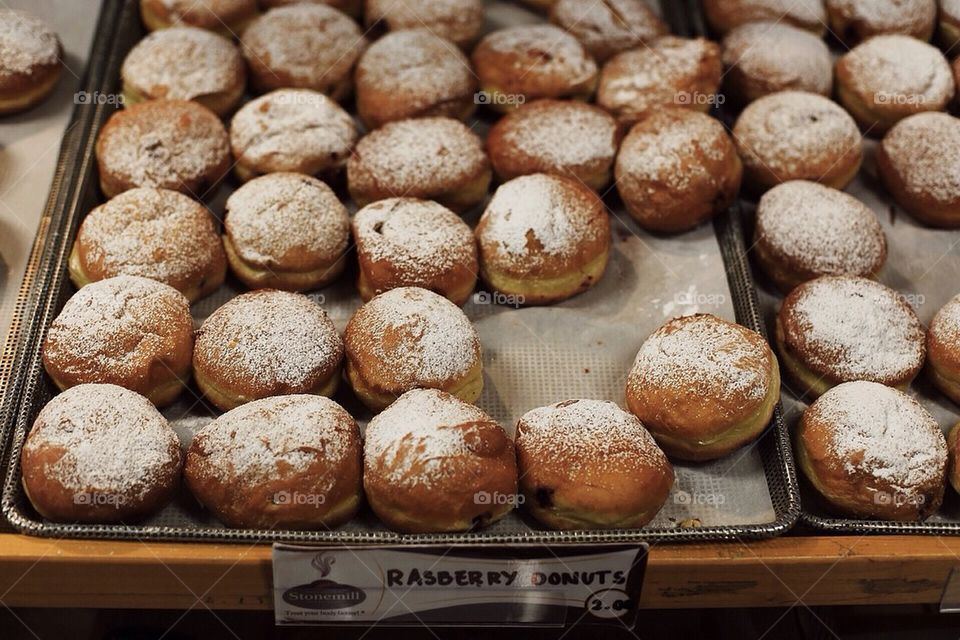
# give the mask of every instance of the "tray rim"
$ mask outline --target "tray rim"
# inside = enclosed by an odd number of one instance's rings
[[[79,198],[88,188],[95,188],[93,148],[98,130],[110,113],[108,104],[77,104],[72,123],[73,137],[62,146],[57,167],[73,167],[62,183],[54,183],[48,204],[49,224],[44,238],[38,238],[34,251],[41,252],[35,277],[22,284],[35,303],[25,306],[19,316],[21,332],[15,336],[17,348],[14,363],[16,393],[8,393],[3,402],[10,402],[9,413],[0,413],[0,426],[8,443],[1,506],[3,515],[18,532],[41,537],[66,537],[84,539],[113,539],[234,542],[299,542],[349,544],[515,544],[519,543],[552,544],[595,542],[706,542],[769,538],[788,532],[798,520],[800,512],[799,489],[787,432],[779,402],[771,424],[752,446],[762,447],[762,467],[775,513],[774,521],[754,524],[646,530],[560,531],[539,530],[506,534],[477,532],[446,534],[401,534],[390,532],[298,531],[132,525],[102,525],[46,523],[20,511],[17,502],[21,491],[19,457],[35,407],[31,400],[44,376],[39,345],[56,313],[57,297],[66,281],[65,260],[83,212],[78,211]],[[716,217],[713,227],[721,251],[737,321],[766,336],[749,268],[738,209],[734,208]],[[116,72],[124,54],[123,39],[114,37],[122,26],[139,18],[134,0],[104,0],[83,90],[114,93],[118,83]],[[674,3],[663,2],[665,17],[681,32],[685,29]]]

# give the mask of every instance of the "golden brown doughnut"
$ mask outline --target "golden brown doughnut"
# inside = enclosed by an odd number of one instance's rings
[[[362,447],[357,423],[341,406],[326,397],[309,395],[287,395],[254,401],[227,412],[197,432],[186,455],[184,479],[192,494],[220,520],[231,527],[266,529],[329,529],[351,519],[361,503]]]
[[[672,465],[638,418],[610,402],[595,400],[568,400],[527,412],[517,423],[516,444],[520,485],[526,507],[537,520],[554,529],[627,529],[643,527],[654,518],[666,501],[674,481]]]
[[[550,20],[576,37],[597,62],[601,63],[617,53],[642,46],[658,37],[669,33],[667,26],[645,0],[605,0],[598,2],[585,2],[581,0],[556,0],[550,12]]]
[[[361,307],[348,322],[344,337],[347,358],[346,378],[359,399],[372,411],[381,411],[410,389],[421,388],[441,389],[471,404],[479,398],[483,386],[481,345],[476,330],[458,306],[440,295],[418,287],[400,287],[378,295]]]
[[[763,97],[749,104],[739,116],[733,129],[733,136],[743,163],[745,184],[758,193],[784,182],[799,179],[815,181],[839,189],[845,187],[857,174],[863,158],[862,138],[855,122],[842,108],[824,96],[800,91],[785,91]]]
[[[886,237],[875,213],[857,199],[843,192],[810,181],[790,181],[774,187],[761,198],[757,207],[753,255],[760,267],[783,293],[787,293],[801,283],[825,275],[851,275],[872,278],[881,270],[887,258]]]
[[[475,231],[478,244],[482,280],[505,302],[516,305],[550,304],[564,300],[589,289],[602,278],[608,262],[610,250],[610,221],[604,205],[595,192],[576,179],[545,174],[532,174],[513,179],[498,188],[480,219]]]
[[[873,280],[852,276],[822,276],[799,285],[785,299],[776,319],[776,343],[784,366],[801,393],[810,398],[817,398],[835,385],[854,380],[868,380],[905,390],[923,366],[926,353],[923,327],[910,305],[899,293]]]
[[[796,450],[798,465],[816,490],[834,510],[851,517],[902,521],[921,520],[937,511],[943,499],[947,461],[947,447],[941,428],[930,414],[914,399],[902,392],[874,382],[856,381],[842,384],[828,391],[804,411],[798,430]]]
[[[147,30],[152,31],[182,25],[197,27],[215,31],[227,37],[237,38],[254,17],[258,15],[257,0],[140,0],[141,18]]]
[[[84,384],[68,390],[54,398],[40,411],[27,437],[21,456],[22,486],[37,512],[44,518],[58,522],[111,523],[135,521],[158,510],[172,499],[179,485],[182,459],[178,437],[167,421],[147,399],[132,391],[110,384]]]
[[[653,115],[635,125],[623,141],[616,160],[615,171],[617,189],[629,212],[644,228],[664,232],[675,232],[691,229],[731,206],[739,193],[742,175],[742,166],[735,146],[723,125],[717,120],[705,114],[685,109],[669,109]]]
[[[780,396],[780,379],[777,358],[761,335],[742,326],[708,314],[673,318],[652,334],[641,346],[627,379],[626,400],[628,408],[650,431],[667,454],[685,460],[702,461],[720,458],[756,440],[769,424]]]
[[[546,24],[514,26],[497,30],[485,36],[474,50],[471,57],[480,85],[483,102],[494,109],[505,113],[527,102],[541,98],[570,98],[586,100],[592,96],[597,86],[597,67],[595,61],[575,37],[555,26]]]
[[[753,22],[778,21],[805,29],[821,36],[827,31],[827,14],[822,0],[703,0],[703,8],[709,27],[720,35],[724,35],[740,25]],[[879,2],[883,0],[870,0]]]
[[[631,125],[665,108],[677,107],[706,112],[718,101],[717,93],[722,77],[721,51],[719,45],[702,38],[690,39],[666,36],[638,48],[620,53],[608,60],[601,71],[597,95],[597,103],[615,115],[622,124]]]
[[[172,287],[143,277],[126,275],[109,278],[85,286],[69,299],[49,328],[42,349],[44,368],[61,391],[84,383],[107,383],[122,386],[145,396],[159,407],[174,401],[189,380],[194,339],[188,300]]]
[[[301,294],[265,289],[238,295],[212,313],[197,331],[193,359],[194,373],[198,386],[206,398],[221,410],[227,411],[247,402],[270,396],[300,394],[333,395],[338,385],[340,365],[343,357],[343,341],[326,313],[312,300]]]
[[[192,27],[180,26],[151,33],[131,49],[121,67],[124,104],[128,105],[159,98],[194,100],[220,116],[232,112],[242,99],[246,84],[246,71],[242,56],[233,42],[210,31]]]
[[[134,187],[156,187],[170,189],[201,199],[229,170],[231,159],[227,133],[216,114],[196,102],[177,100],[158,99],[130,106],[113,114],[100,131],[96,143],[96,154],[102,191],[108,199]]]
[[[272,9],[254,20],[242,34],[241,45],[250,73],[251,84],[256,91],[264,92],[282,88],[302,88],[316,90],[338,100],[345,98],[352,90],[351,74],[354,66],[367,44],[357,24],[345,14],[325,4],[299,4]]]
[[[259,0],[260,8],[265,11],[274,8],[297,4],[311,3],[328,5],[354,18],[361,17],[363,0]]]
[[[16,112],[31,108],[46,98],[53,90],[61,74],[63,49],[58,36],[40,20],[29,13],[4,8],[0,13],[0,97],[0,115]]]
[[[482,30],[484,21],[484,8],[482,0],[418,0],[414,3],[407,0],[365,0],[365,23],[368,29],[380,27],[388,31],[396,31],[412,29],[426,29],[440,37],[451,41],[461,48],[468,49],[476,42]]]
[[[363,137],[357,145],[347,164],[348,188],[353,199],[360,208],[381,199],[397,197],[411,197],[436,201],[454,211],[461,212],[480,203],[486,196],[492,173],[481,139],[468,127],[458,120],[441,117],[428,117],[391,122]]]
[[[880,35],[860,44],[840,58],[836,67],[837,94],[840,102],[867,132],[879,135],[907,116],[920,112],[945,110],[955,94],[955,84],[949,63],[937,48],[909,36],[901,35]]]
[[[379,294],[392,289],[411,286],[424,288],[440,294],[458,305],[463,305],[473,292],[479,269],[476,245],[472,230],[457,214],[434,202],[409,198],[398,198],[378,201],[363,208],[353,216],[352,231],[359,262],[358,290],[362,299],[368,301]]]
[[[956,296],[946,303],[934,316],[927,331],[926,338],[927,359],[929,376],[937,388],[954,402],[960,404],[960,296]]]
[[[248,102],[236,113],[230,124],[230,144],[236,163],[233,171],[243,182],[260,175],[278,172],[295,172],[330,179],[343,169],[359,135],[352,117],[334,101],[321,93],[306,89],[279,89]]]
[[[939,0],[938,41],[943,49],[949,51],[955,51],[955,47],[960,40],[960,0]]]
[[[933,34],[937,21],[937,0],[825,0],[832,35],[848,45],[853,46],[874,36],[889,34],[900,34],[910,36],[923,41],[929,41]]]
[[[451,41],[438,37],[426,29],[413,29],[390,33],[373,43],[360,58],[355,75],[357,112],[368,128],[376,128],[387,122],[425,116],[445,116],[465,120],[473,114],[475,107],[476,80],[467,58]]]
[[[516,503],[517,473],[514,445],[501,426],[479,409],[449,394],[433,389],[416,389],[407,392],[370,422],[366,430],[364,446],[364,486],[368,502],[376,515],[390,528],[397,531],[415,533],[465,531],[495,522],[510,512]]]
[[[820,38],[806,30],[780,22],[758,22],[741,25],[729,32],[723,40],[724,90],[740,104],[746,104],[766,95],[788,90],[806,91],[830,97],[833,85],[833,61],[827,44]]]
[[[75,286],[81,288],[93,282],[120,275],[142,276],[162,282],[178,290],[191,302],[209,295],[223,283],[226,271],[226,256],[211,213],[200,203],[178,192],[160,188],[135,188],[124,192],[92,210],[81,223],[69,259],[69,275]]]
[[[877,151],[877,168],[884,185],[899,205],[921,222],[934,226],[952,228],[960,227],[960,119],[941,113],[923,113],[911,116],[898,123],[885,136]]]
[[[504,116],[490,130],[485,144],[494,170],[502,181],[533,173],[550,173],[573,176],[591,188],[598,191],[610,183],[614,159],[622,136],[616,120],[602,108],[576,101],[540,100],[524,105]]]
[[[330,187],[313,177],[294,173],[273,173],[253,179],[239,188],[226,200],[223,243],[232,272],[247,286],[254,289],[267,288],[301,291],[323,287],[332,282],[343,272],[349,240],[349,214]]]

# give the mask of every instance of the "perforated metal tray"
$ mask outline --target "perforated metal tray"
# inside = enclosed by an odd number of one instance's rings
[[[228,529],[203,512],[185,495],[166,510],[165,515],[134,525],[100,525],[58,524],[43,520],[33,511],[20,486],[19,458],[22,445],[37,413],[56,392],[43,370],[40,347],[49,325],[73,291],[67,275],[67,258],[78,226],[84,214],[100,202],[93,151],[96,135],[114,108],[101,104],[79,104],[71,139],[64,145],[59,162],[63,178],[54,186],[45,227],[36,245],[36,267],[23,285],[24,304],[16,320],[18,329],[11,337],[10,360],[16,386],[0,426],[10,437],[9,457],[2,497],[3,514],[17,530],[30,535],[81,538],[343,543],[450,543],[483,542],[578,543],[600,541],[646,540],[651,542],[726,540],[769,537],[784,533],[795,523],[799,512],[799,496],[787,434],[779,408],[767,431],[750,451],[757,468],[755,480],[764,485],[772,517],[695,527],[660,521],[640,530],[555,532],[539,529],[536,523],[517,513],[489,528],[470,533],[434,535],[400,535],[384,529],[368,512],[335,531],[287,531]],[[118,92],[120,63],[142,34],[135,0],[106,2],[85,87],[91,93],[112,94]],[[743,236],[736,210],[718,217],[713,229],[725,269],[732,310],[738,322],[764,333],[746,257]],[[676,11],[676,3],[666,2],[663,13],[679,33],[688,28]],[[674,240],[648,239],[657,246]],[[691,467],[691,475],[700,473],[697,467]],[[735,467],[736,459],[725,464]]]

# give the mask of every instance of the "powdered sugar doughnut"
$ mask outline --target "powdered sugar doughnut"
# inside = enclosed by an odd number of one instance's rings
[[[471,58],[487,104],[498,111],[507,112],[526,102],[541,98],[570,98],[586,100],[593,94],[597,84],[597,67],[595,61],[575,37],[555,26],[542,24],[514,26],[494,31],[483,38],[474,50]]]
[[[723,41],[724,87],[739,102],[745,104],[764,96],[781,91],[794,90],[820,94],[829,97],[833,86],[833,63],[828,46],[823,40],[810,32],[781,22],[758,22],[741,25],[729,32]]]
[[[925,355],[924,330],[914,311],[898,292],[872,280],[851,276],[824,276],[799,285],[786,297],[777,316],[776,329],[776,343],[784,365],[806,396],[815,399],[837,384],[855,380],[868,380],[905,390],[923,366]]]
[[[595,400],[568,400],[527,412],[518,421],[516,443],[520,488],[525,497],[524,503],[533,516],[551,528],[577,529],[641,528],[652,520],[667,500],[674,478],[672,466],[651,435],[637,418],[611,402]]]
[[[874,0],[825,0],[832,34],[849,45],[853,45],[877,35],[896,34],[911,36],[923,41],[929,41],[936,25],[937,11],[937,0],[889,0],[882,2]]]
[[[483,385],[481,347],[477,332],[459,307],[442,296],[419,287],[400,287],[378,295],[361,307],[348,322],[344,338],[347,356],[346,377],[357,396],[373,411],[380,411],[410,389],[421,388],[441,389],[471,404],[479,398]]]
[[[604,66],[601,72],[597,94],[597,103],[612,113],[624,124],[633,124],[665,108],[685,108],[705,112],[714,105],[722,74],[721,54],[719,45],[701,38],[689,39],[666,35],[644,46],[615,55]]]
[[[827,14],[822,0],[703,0],[703,9],[707,20],[712,30],[722,35],[743,24],[755,22],[772,21],[779,21],[808,30],[821,36],[827,31]]]
[[[424,28],[436,35],[451,41],[461,48],[468,48],[477,40],[483,27],[484,17],[484,9],[482,0],[419,0],[413,3],[406,0],[365,0],[365,23],[368,28],[382,27],[389,31],[395,31]]]
[[[816,490],[834,510],[853,517],[905,521],[923,519],[937,511],[943,499],[947,461],[947,447],[941,428],[934,419],[916,400],[897,390],[870,381],[856,381],[842,384],[826,392],[804,412],[797,434],[797,463]]]
[[[675,233],[695,227],[732,205],[739,192],[742,175],[742,167],[735,145],[720,122],[702,113],[683,109],[670,109],[653,115],[634,126],[624,140],[617,157],[615,168],[617,189],[629,212],[644,228]]]
[[[258,175],[276,172],[293,172],[331,178],[344,167],[358,137],[356,126],[350,115],[335,102],[323,94],[307,89],[280,89],[248,102],[238,111],[230,123],[230,144],[236,161],[235,174],[242,180],[250,180]]]
[[[44,367],[60,390],[87,383],[106,383],[119,385],[140,393],[159,406],[170,404],[180,394],[189,378],[193,345],[193,325],[188,302],[182,294],[165,284],[137,276],[117,276],[87,285],[71,297],[51,324],[42,347]]]
[[[855,198],[843,192],[809,181],[790,181],[774,187],[762,197],[757,208],[753,254],[762,269],[782,292],[787,293],[800,283],[825,275],[848,275],[872,277],[883,267],[887,254],[887,245],[884,232],[874,212]]]
[[[370,46],[360,59],[355,75],[358,113],[368,128],[375,128],[387,122],[422,116],[446,116],[464,120],[474,113],[475,105],[476,80],[467,58],[453,43],[437,36],[426,29],[412,29],[388,34]]]
[[[497,521],[512,510],[517,489],[517,473],[514,445],[501,426],[479,409],[449,394],[434,389],[417,389],[407,392],[370,422],[366,430],[364,446],[364,489],[371,508],[388,527],[397,531],[415,533],[465,531]]]
[[[343,343],[334,325],[325,312],[309,298],[300,294],[264,289],[237,296],[211,314],[197,332],[193,360],[196,382],[206,398],[220,409],[227,411],[250,401],[270,396],[311,393],[330,397],[338,387],[340,363],[343,357]]]
[[[351,75],[354,65],[368,43],[357,24],[346,15],[324,4],[299,4],[269,10],[252,22],[242,35],[241,41],[243,53],[250,71],[252,86],[260,92],[283,88],[303,88],[316,90],[339,100],[347,96],[352,88]]]
[[[223,283],[226,270],[224,250],[211,213],[200,203],[176,191],[154,188],[135,188],[124,192],[91,211],[81,224],[69,258],[69,271],[72,282],[79,288],[93,282],[120,275],[132,275],[150,278],[169,285],[183,293],[191,303],[210,294]]]
[[[58,36],[39,19],[26,12],[5,9],[0,11],[0,114],[12,113],[27,109],[39,103],[53,91],[61,72],[63,52]]]
[[[34,508],[45,518],[59,522],[111,523],[133,521],[156,511],[172,499],[179,484],[182,459],[178,437],[167,421],[147,399],[132,391],[110,384],[84,384],[68,390],[54,398],[41,410],[28,435],[21,456],[22,485]]]
[[[925,224],[952,228],[960,226],[960,119],[941,113],[923,113],[908,117],[893,127],[884,138],[877,151],[877,166],[884,185],[899,205]]]
[[[134,187],[156,187],[175,190],[200,200],[229,170],[231,157],[227,133],[216,114],[196,102],[160,99],[133,105],[114,113],[100,131],[96,144],[96,155],[99,169],[101,190],[109,198]]]
[[[486,196],[492,173],[481,139],[463,123],[450,118],[432,117],[390,122],[361,139],[347,164],[348,186],[352,198],[361,207],[378,200],[395,197],[411,197],[436,201],[452,210],[460,212],[481,202]]]
[[[953,50],[957,43],[960,42],[960,0],[939,0],[939,8],[938,39],[941,46],[948,51]]]
[[[473,292],[479,270],[476,245],[472,230],[457,214],[434,202],[409,198],[396,198],[376,202],[358,211],[353,218],[352,229],[360,267],[358,288],[364,302],[383,292],[400,287],[420,287],[439,293],[458,305],[463,305]]]
[[[287,395],[253,401],[229,411],[201,429],[194,438],[186,457],[183,477],[194,496],[228,526],[267,529],[327,529],[347,521],[355,514],[360,504],[362,452],[359,429],[355,421],[340,405],[325,397],[309,395]]]
[[[960,405],[960,296],[956,296],[944,305],[934,316],[927,331],[926,344],[930,378],[939,389],[952,400]]]
[[[346,208],[326,184],[310,176],[292,173],[272,173],[252,180],[238,189],[226,200],[223,243],[232,272],[250,288],[274,288],[299,291],[323,287],[332,282],[343,272],[349,237],[349,218]]]
[[[744,109],[733,128],[733,134],[744,168],[744,179],[756,191],[761,192],[783,182],[800,179],[819,182],[840,190],[851,181],[858,171],[862,161],[862,139],[856,123],[840,106],[820,95],[796,91],[785,91],[759,98]]]
[[[178,25],[191,26],[215,31],[226,37],[236,38],[258,13],[256,0],[140,0],[140,8],[141,18],[146,28],[151,31],[167,28]]]
[[[305,3],[324,4],[332,7],[354,18],[360,17],[362,6],[362,0],[259,0],[259,4],[264,11],[273,8]]]
[[[681,459],[699,461],[720,458],[753,441],[761,435],[769,423],[780,396],[780,379],[777,359],[761,334],[706,313],[671,319],[651,335],[641,346],[627,379],[626,392],[627,406],[651,432],[661,447],[670,455]]]
[[[620,129],[612,116],[599,107],[575,101],[539,100],[524,105],[500,119],[491,129],[487,137],[487,150],[496,173],[503,181],[533,173],[551,173],[571,176],[598,191],[610,183],[613,163],[621,137]]]
[[[943,111],[955,95],[954,80],[950,66],[943,54],[936,48],[909,36],[899,35],[883,35],[874,37],[851,50],[840,59],[836,68],[839,100],[864,129],[871,133],[882,134],[900,120],[914,113],[929,111]]]
[[[580,0],[558,0],[551,9],[550,16],[551,21],[568,31],[581,42],[598,63],[602,63],[614,54],[638,47],[668,33],[668,28],[645,0],[608,0],[600,2],[584,2]]]
[[[504,296],[505,301],[515,304],[548,304],[561,301],[589,289],[603,277],[609,257],[610,222],[604,205],[596,194],[582,183],[571,178],[542,174],[532,174],[516,178],[500,186],[490,201],[475,230],[480,256],[481,277],[490,288]]]
[[[176,27],[152,33],[135,45],[125,59],[121,68],[124,104],[128,105],[159,98],[194,100],[221,116],[234,110],[242,98],[246,83],[246,72],[241,54],[231,41],[207,30],[190,27]]]

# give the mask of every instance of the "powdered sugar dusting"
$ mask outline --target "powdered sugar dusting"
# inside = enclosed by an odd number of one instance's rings
[[[640,348],[629,376],[629,384],[642,388],[670,389],[677,394],[688,394],[694,397],[727,399],[736,396],[755,402],[766,397],[771,384],[769,351],[762,339],[747,339],[747,329],[707,314],[699,314],[674,319],[665,324],[650,336]]]
[[[833,82],[833,63],[828,46],[822,39],[808,31],[782,22],[756,22],[742,25],[731,31],[723,40],[723,62],[726,68],[736,67],[746,76],[774,86],[781,90],[791,89],[807,91],[825,95],[830,93]]]
[[[56,64],[60,54],[60,44],[56,34],[52,31],[40,20],[29,13],[7,9],[0,11],[0,78],[20,74],[30,74],[39,66]]]
[[[386,478],[390,483],[406,487],[442,485],[446,480],[458,478],[449,467],[448,459],[475,455],[469,446],[469,439],[475,436],[479,428],[476,423],[489,424],[493,420],[481,410],[450,395],[431,389],[417,389],[408,392],[370,421],[365,433],[364,458],[368,471],[373,464],[388,472]]]
[[[899,99],[908,100],[919,109],[934,110],[951,99],[954,93],[954,82],[950,65],[939,49],[910,36],[900,35],[882,35],[874,37],[859,45],[845,55],[840,62],[848,71],[849,88],[871,103],[894,102]]]
[[[861,23],[869,27],[872,32],[879,33],[896,32],[905,33],[922,32],[933,24],[936,18],[937,10],[936,0],[875,0],[871,1],[855,0],[826,0],[826,4],[831,12],[839,12],[846,21]],[[941,4],[949,3],[951,0],[941,0]]]
[[[341,359],[343,351],[342,341],[329,317],[317,304],[304,295],[272,290],[259,290],[235,297],[210,315],[198,331],[195,351],[203,356],[226,382],[283,388],[287,394],[303,391],[316,383],[316,378],[333,369]]]
[[[360,353],[369,365],[387,371],[395,387],[405,390],[416,386],[435,387],[465,374],[480,361],[480,347],[479,336],[467,317],[459,307],[442,296],[427,290],[415,287],[400,287],[377,296],[358,310],[348,325],[346,335],[348,354]],[[350,357],[354,365],[358,364],[358,358]]]
[[[586,3],[582,0],[557,0],[551,11],[551,19],[577,36],[586,46],[588,50],[620,51],[636,47],[663,34],[668,30],[645,0],[600,0]]]
[[[600,467],[604,470],[629,472],[657,467],[666,471],[669,467],[667,459],[641,421],[612,402],[582,399],[565,401],[531,410],[521,417],[517,429],[517,446],[525,451],[533,460],[533,465],[563,465],[572,474],[588,473]]]
[[[947,458],[947,447],[941,428],[929,413],[914,399],[899,391],[873,382],[857,381],[839,385],[828,391],[807,410],[811,415],[804,418],[830,424],[828,446],[831,452],[844,461],[844,469],[847,474],[865,474],[889,485],[898,492],[915,497],[931,485],[939,485],[942,481]]]
[[[885,244],[883,231],[875,214],[860,201],[843,192],[810,181],[789,181],[773,188],[763,196],[757,210],[757,235],[770,245],[774,253],[800,263],[818,275],[869,275],[875,272],[885,258]]]
[[[459,43],[466,43],[474,39],[482,27],[484,16],[483,0],[418,0],[414,2],[407,0],[365,0],[366,21],[368,25],[383,19],[390,30],[399,30],[425,28],[440,36]]]
[[[230,126],[230,141],[235,157],[256,167],[267,162],[273,170],[297,170],[304,159],[328,159],[331,166],[342,166],[359,136],[351,116],[335,102],[324,95],[307,89],[279,89],[248,102],[235,115]]]
[[[827,373],[836,381],[865,380],[880,382],[898,382],[922,366],[925,355],[923,327],[913,311],[897,292],[869,279],[849,276],[825,276],[800,285],[788,297],[781,312],[785,317],[782,324],[788,346],[802,350],[805,364],[816,372]]]
[[[953,298],[944,305],[936,314],[930,324],[929,331],[931,335],[936,335],[938,340],[949,345],[960,345],[960,295]]]
[[[507,146],[509,154],[520,154],[539,162],[543,171],[564,170],[598,162],[612,163],[617,147],[617,122],[603,110],[578,102],[542,100],[525,106],[511,113],[499,122],[503,144]]]
[[[904,184],[907,192],[917,196],[931,197],[942,203],[951,203],[960,200],[960,120],[944,113],[921,113],[906,118],[893,127],[884,138],[882,144],[888,158]]]
[[[359,433],[354,421],[344,409],[326,397],[309,395],[287,395],[256,400],[229,411],[202,429],[195,438],[191,455],[202,456],[201,466],[213,474],[229,476],[244,485],[257,484],[291,477],[308,471],[312,465],[323,465],[329,472],[313,486],[320,491],[329,491],[338,480],[331,472],[343,464],[347,456],[356,451],[359,444]]]
[[[238,188],[227,200],[224,226],[234,248],[244,261],[265,268],[281,268],[290,252],[307,253],[315,257],[318,264],[329,262],[346,251],[349,237],[349,217],[346,209],[327,185],[313,177],[291,173],[272,173],[255,179]]]
[[[42,409],[29,435],[24,448],[26,454],[42,447],[62,450],[62,457],[44,467],[47,475],[68,490],[78,494],[86,492],[119,495],[126,499],[140,499],[153,489],[157,481],[174,476],[181,462],[177,436],[164,418],[146,398],[119,386],[102,384],[87,384],[74,387],[57,396]]]
[[[359,254],[374,262],[387,261],[401,280],[417,280],[440,276],[461,265],[476,263],[476,248],[472,230],[459,216],[435,202],[406,198],[396,198],[376,202],[357,212],[353,220],[353,231]]]
[[[556,26],[543,24],[513,26],[497,30],[487,35],[477,47],[478,51],[490,52],[494,55],[508,57],[512,65],[520,74],[555,75],[564,79],[571,85],[576,85],[589,79],[597,73],[596,64],[577,39]]]

